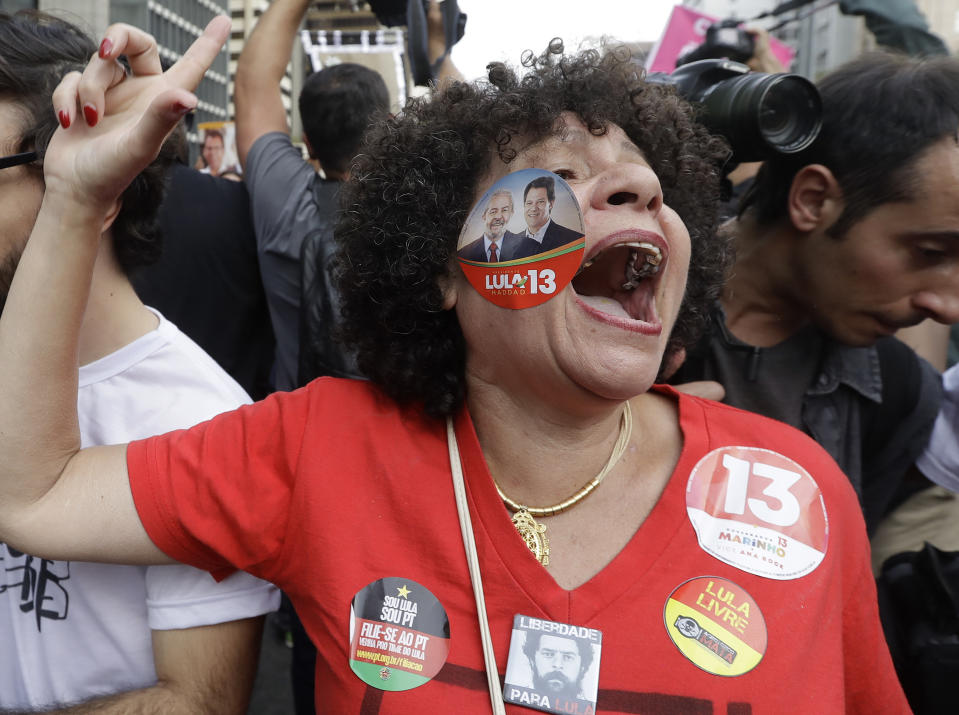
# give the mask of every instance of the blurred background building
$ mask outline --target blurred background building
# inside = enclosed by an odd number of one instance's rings
[[[157,39],[162,59],[171,63],[177,60],[215,14],[229,14],[234,28],[227,47],[217,59],[197,90],[199,102],[194,124],[232,120],[233,116],[233,80],[239,55],[258,18],[269,5],[269,0],[0,0],[0,9],[7,11],[34,8],[62,15],[97,38],[112,22],[125,22],[145,29]],[[300,39],[294,48],[287,74],[281,85],[293,136],[300,137],[301,124],[295,100],[305,76],[325,66],[341,62],[357,62],[377,70],[386,79],[394,109],[401,107],[412,88],[404,58],[405,42],[402,28],[388,29],[381,26],[367,3],[356,0],[319,0],[311,5]],[[188,135],[195,149],[201,138],[195,130]]]
[[[686,6],[717,17],[754,21],[797,50],[792,70],[814,80],[877,43],[861,16],[842,14],[839,5],[906,7],[954,53],[959,49],[959,0],[910,0],[893,3],[880,0],[684,0]],[[229,43],[197,90],[200,101],[195,123],[230,120],[233,116],[232,82],[242,45],[270,0],[0,0],[0,9],[36,8],[62,13],[96,37],[112,22],[125,21],[146,29],[158,39],[163,59],[175,62],[214,14],[227,12],[233,19],[233,32]],[[408,96],[426,90],[412,86],[405,51],[404,27],[383,28],[366,0],[317,0],[312,3],[281,87],[294,139],[300,136],[301,126],[295,101],[304,77],[322,67],[339,62],[357,62],[374,68],[386,79],[394,109],[400,109]],[[466,38],[485,47],[484,61],[495,56],[498,38],[494,27],[483,21],[524,9],[513,0],[459,0],[461,7],[474,14]],[[613,0],[605,1],[603,32],[607,23],[611,38],[624,28],[642,25],[652,11],[652,3],[623,0],[619,13],[610,10]],[[583,19],[582,11],[557,5],[542,24],[551,25],[569,14]],[[397,21],[402,21],[402,0],[378,1],[398,8]],[[649,45],[631,42],[640,53]],[[565,30],[556,30],[550,36],[569,32],[568,22]],[[200,137],[193,131],[190,138],[195,144]],[[507,59],[516,63],[520,51]],[[470,37],[471,29],[483,37]]]
[[[796,49],[796,56],[791,71],[816,79],[844,62],[857,56],[874,44],[861,17],[842,15],[836,0],[815,0],[813,2],[772,17],[765,17],[754,23],[769,30],[771,34]],[[684,4],[700,11],[723,18],[733,18],[749,21],[773,10],[782,3],[773,0],[688,0]]]
[[[959,49],[959,0],[917,0],[917,5],[929,23],[931,30],[943,40],[949,48],[951,54],[955,54]]]
[[[797,53],[791,70],[815,80],[841,64],[876,46],[876,39],[868,29],[862,16],[842,14],[838,0],[816,0],[804,3],[788,3],[781,0],[686,0],[683,4],[694,9],[722,18],[733,18],[748,21],[760,18],[755,22],[795,49]],[[942,39],[953,55],[959,48],[959,0],[915,0],[916,9],[924,17],[930,31]],[[895,3],[886,3],[890,8]],[[905,7],[909,3],[898,3]]]
[[[101,36],[108,25],[115,22],[125,22],[147,30],[157,39],[161,60],[166,63],[174,63],[197,37],[208,22],[217,14],[230,14],[233,3],[243,4],[243,0],[0,0],[0,5],[5,10],[35,8],[56,14],[78,25],[94,38]],[[228,121],[232,118],[232,74],[235,69],[235,58],[224,50],[216,59],[197,89],[198,104],[193,123]],[[195,130],[188,133],[195,154],[199,136]],[[242,26],[238,29],[234,14],[234,38],[240,32],[242,38]]]

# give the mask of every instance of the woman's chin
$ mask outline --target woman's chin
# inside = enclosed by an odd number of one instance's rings
[[[651,360],[645,365],[639,364],[634,360],[626,364],[599,365],[591,366],[591,370],[568,373],[570,378],[580,387],[589,393],[607,400],[624,401],[648,391],[655,382],[659,369],[659,362]]]

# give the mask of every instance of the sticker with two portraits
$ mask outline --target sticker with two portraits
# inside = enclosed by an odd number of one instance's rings
[[[561,293],[574,277],[581,264],[585,247],[583,217],[574,193],[562,178],[548,171],[537,169],[523,169],[501,178],[488,189],[472,209],[460,235],[457,247],[458,260],[468,281],[483,296],[500,307],[518,309],[536,306]]]

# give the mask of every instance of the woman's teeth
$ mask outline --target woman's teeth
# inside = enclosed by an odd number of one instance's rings
[[[630,248],[630,255],[625,267],[625,281],[621,286],[623,290],[632,290],[644,279],[658,272],[662,259],[662,253],[658,246],[644,242],[622,244]]]

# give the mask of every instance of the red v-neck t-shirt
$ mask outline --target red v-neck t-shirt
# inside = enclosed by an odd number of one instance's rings
[[[515,614],[602,630],[596,713],[661,713],[908,712],[879,624],[867,542],[860,509],[847,480],[821,448],[801,433],[773,420],[656,387],[678,401],[684,444],[676,469],[655,507],[624,549],[594,578],[570,592],[558,586],[527,550],[495,490],[466,409],[455,420],[498,671],[504,674]],[[278,394],[190,429],[130,444],[128,466],[136,507],[152,540],[170,557],[222,576],[238,568],[275,583],[288,593],[317,648],[316,695],[318,713],[490,712],[475,605],[455,508],[444,424],[397,407],[367,382],[321,379],[298,391]],[[687,511],[687,485],[691,472],[706,454],[727,446],[763,448],[795,461],[816,481],[828,521],[825,554],[814,569],[796,578],[771,578],[715,558],[701,546]],[[350,669],[350,610],[354,596],[374,581],[391,576],[428,588],[444,608],[450,625],[447,664],[427,683],[406,691],[390,692],[367,685]],[[671,637],[663,614],[673,592],[684,583],[704,576],[747,592],[762,614],[766,639],[761,660],[752,670],[736,676],[713,674],[686,657]],[[508,704],[508,713],[529,712]]]

